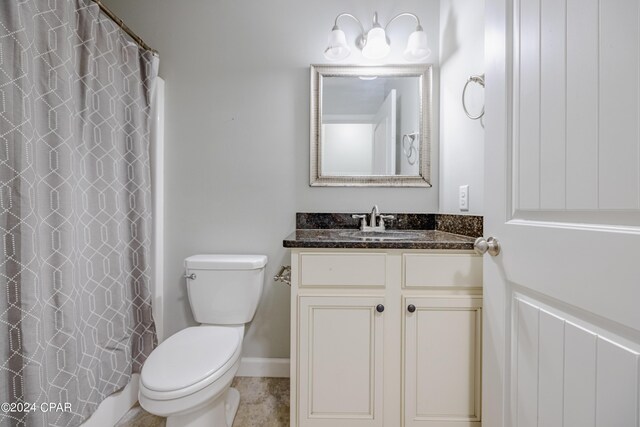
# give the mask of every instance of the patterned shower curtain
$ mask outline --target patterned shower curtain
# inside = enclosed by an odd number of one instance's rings
[[[90,0],[0,0],[0,406],[0,426],[76,426],[86,419],[106,396],[123,388],[139,369],[156,342],[149,291],[151,210],[149,145],[150,126],[150,106],[157,69],[157,57],[140,49]]]

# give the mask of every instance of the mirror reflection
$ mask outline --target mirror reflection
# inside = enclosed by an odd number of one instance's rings
[[[418,76],[400,77],[356,76],[358,77],[326,77],[323,82],[322,113],[322,163],[322,175],[331,176],[393,175],[419,176],[419,171],[420,81]]]
[[[430,187],[430,161],[429,157],[431,105],[431,66],[427,64],[414,65],[360,66],[311,66],[311,130],[310,153],[310,186],[395,186]]]

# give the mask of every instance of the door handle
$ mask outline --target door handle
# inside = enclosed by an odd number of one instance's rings
[[[478,237],[474,243],[474,249],[477,253],[481,255],[487,252],[492,256],[497,256],[500,252],[501,248],[498,240],[493,237],[489,237],[489,238],[485,240],[484,237]]]

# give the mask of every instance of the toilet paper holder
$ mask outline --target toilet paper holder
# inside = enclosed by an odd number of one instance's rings
[[[281,282],[291,286],[291,267],[289,266],[282,266],[279,271],[274,277],[274,281]]]

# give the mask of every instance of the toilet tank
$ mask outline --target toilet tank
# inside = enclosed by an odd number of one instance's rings
[[[209,255],[197,255],[189,257],[185,260],[188,296],[194,318],[198,323],[223,325],[234,324],[242,324],[250,322],[254,315],[262,293],[264,280],[264,272],[267,261],[266,255],[230,255],[213,254]]]

